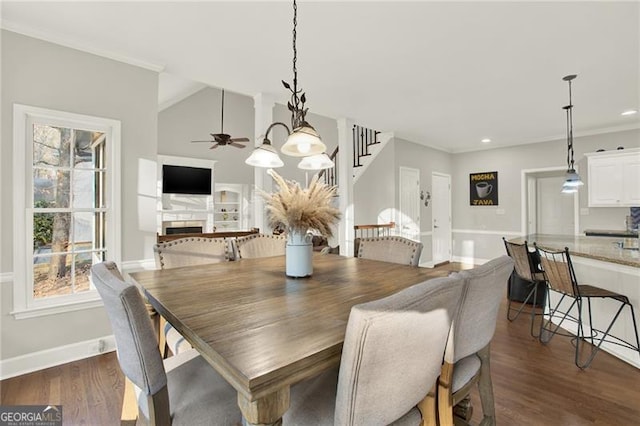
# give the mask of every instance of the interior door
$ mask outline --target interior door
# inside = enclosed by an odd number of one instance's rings
[[[446,174],[432,173],[432,256],[434,265],[440,264],[451,260],[451,176]]]
[[[420,202],[419,198],[420,188],[420,178],[418,169],[404,167],[400,167],[399,190],[399,214],[398,223],[401,236],[416,241],[420,241]]]
[[[541,177],[537,179],[537,233],[544,234],[549,234],[570,235],[574,234],[574,197],[563,194],[560,190],[564,181],[564,176],[556,177]]]

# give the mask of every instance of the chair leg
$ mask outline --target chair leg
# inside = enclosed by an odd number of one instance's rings
[[[549,319],[545,321],[544,315],[541,323],[539,339],[541,343],[545,344],[549,343],[555,334],[557,334],[563,323],[577,302],[577,299],[575,299],[570,306],[566,311],[562,317],[558,324],[554,324],[551,320],[555,315],[566,295],[564,293],[558,302],[555,307],[551,308],[551,303],[549,299],[549,313],[548,315]],[[552,328],[548,328],[544,325],[551,325]]]
[[[168,349],[166,341],[166,336],[164,330],[167,323],[165,318],[159,315],[159,336],[158,334],[159,348],[160,352],[163,359],[167,357],[168,353]]]
[[[125,376],[125,383],[123,401],[122,409],[121,414],[121,425],[135,425],[138,414],[138,408],[135,393],[134,386],[132,382]]]
[[[436,397],[437,387],[437,382],[432,388],[427,395],[423,400],[419,402],[417,406],[421,414],[422,418],[421,426],[437,426],[437,414],[436,407],[437,401]]]
[[[513,285],[513,280],[510,279],[509,284],[509,300],[507,314],[507,318],[509,321],[513,321],[519,317],[523,310],[526,305],[532,297],[534,297],[532,305],[532,308],[534,308],[536,304],[536,300],[534,294],[534,293],[537,288],[537,282],[535,283],[533,288],[530,290],[525,299],[517,309],[512,307],[513,302],[511,299],[510,294],[512,293],[511,289]],[[512,316],[512,311],[516,311],[515,315]]]
[[[454,425],[453,410],[453,397],[452,392],[453,364],[444,361],[442,367],[440,376],[438,380],[437,400],[438,410],[438,425]]]
[[[480,426],[495,426],[496,422],[495,417],[495,406],[493,390],[490,369],[490,343],[477,353],[481,361],[480,374],[478,386],[483,413],[483,419]]]
[[[585,363],[581,364],[579,360],[578,346],[579,342],[577,342],[576,347],[576,366],[583,370],[589,367],[595,356],[600,349],[617,319],[627,303],[622,302],[619,309],[614,316],[606,330],[602,336],[598,341],[597,345],[593,346],[593,337],[595,333],[592,328],[591,333],[592,347],[590,356]],[[590,303],[588,305],[589,312],[589,316],[591,319]],[[631,308],[633,307],[629,304],[628,304]],[[634,320],[634,326],[635,324],[635,318]]]

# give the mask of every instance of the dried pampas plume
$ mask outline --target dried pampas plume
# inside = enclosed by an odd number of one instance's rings
[[[326,237],[333,236],[331,225],[340,219],[340,211],[332,205],[332,200],[336,193],[337,187],[320,183],[317,174],[312,180],[308,188],[303,190],[298,182],[286,180],[275,172],[271,172],[271,175],[278,186],[278,191],[273,193],[259,192],[266,202],[267,215],[269,220],[269,225],[274,228],[285,227],[289,232],[293,231],[305,233],[309,230],[314,230]]]

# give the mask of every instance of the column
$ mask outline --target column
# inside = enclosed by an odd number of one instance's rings
[[[338,174],[339,184],[338,188],[339,200],[339,207],[342,214],[342,218],[339,225],[339,233],[340,255],[350,257],[354,255],[354,232],[353,228],[354,224],[353,185],[354,187],[353,170],[353,149],[352,130],[354,123],[353,119],[343,118],[337,119],[338,135]]]

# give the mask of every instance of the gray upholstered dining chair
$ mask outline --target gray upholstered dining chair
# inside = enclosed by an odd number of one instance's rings
[[[154,425],[192,425],[208,423],[214,418],[215,424],[226,425],[239,424],[243,418],[236,402],[237,392],[193,349],[187,351],[163,361],[157,345],[156,336],[144,305],[143,299],[137,287],[124,281],[114,262],[104,262],[91,267],[92,279],[104,303],[115,336],[119,363],[123,372],[136,388],[139,422]]]
[[[229,260],[229,253],[228,242],[222,238],[187,237],[165,242],[158,243],[153,247],[157,269],[164,269],[222,262]],[[174,328],[164,318],[160,317],[159,332],[159,346],[164,358],[167,354],[168,348],[174,355],[192,348],[191,344]]]
[[[423,248],[423,244],[400,236],[379,236],[381,237],[358,238],[358,248],[357,257],[414,266],[418,266],[421,253]]]
[[[459,277],[433,279],[416,285],[382,299],[354,306],[351,310],[347,326],[339,371],[331,370],[315,378],[298,383],[291,388],[290,406],[283,418],[283,425],[420,425],[424,416],[425,424],[435,424],[435,387],[452,321],[456,314],[462,292],[463,280]]]
[[[255,234],[236,238],[235,243],[240,258],[257,258],[284,255],[286,246],[286,235],[281,235]]]
[[[495,331],[499,308],[503,295],[505,284],[513,270],[514,262],[511,258],[505,255],[490,261],[473,269],[451,275],[464,279],[465,285],[459,310],[448,341],[438,385],[438,416],[441,425],[454,425],[454,406],[466,398],[474,385],[478,384],[483,414],[482,425],[495,425],[495,409],[490,371],[490,344]]]

